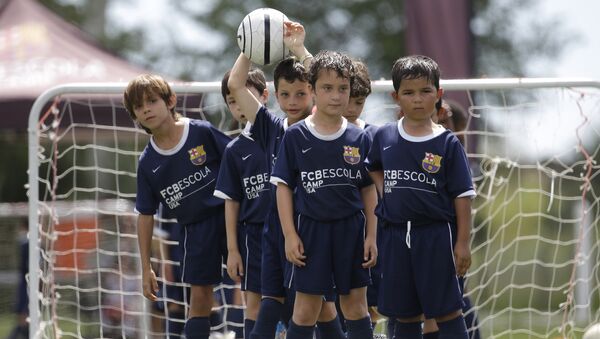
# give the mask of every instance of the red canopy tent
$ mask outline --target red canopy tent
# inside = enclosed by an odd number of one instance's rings
[[[147,71],[134,66],[102,49],[85,33],[75,26],[66,22],[39,3],[32,0],[0,0],[0,115],[0,129],[25,130],[30,109],[33,102],[43,91],[58,85],[71,82],[126,82],[139,74]]]

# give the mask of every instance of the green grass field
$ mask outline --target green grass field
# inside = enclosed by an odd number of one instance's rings
[[[500,336],[494,336],[498,339],[515,339],[538,338],[560,338],[559,333],[556,332],[545,335],[537,336],[532,336],[531,334],[520,331],[512,331],[504,329],[505,333]],[[13,327],[16,319],[12,313],[2,313],[0,316],[0,338],[5,338],[9,334]],[[385,329],[385,322],[379,322],[375,330],[375,333],[384,333]],[[73,324],[64,324],[66,332],[75,331]],[[88,330],[86,331],[82,331],[82,333],[86,333],[91,337],[98,334]],[[583,333],[579,332],[576,332],[573,338],[578,339],[582,337]],[[489,338],[489,333],[484,329],[482,337],[485,338]],[[541,329],[535,332],[542,333]]]
[[[11,313],[1,313],[0,316],[0,338],[6,338],[15,325],[15,315]]]

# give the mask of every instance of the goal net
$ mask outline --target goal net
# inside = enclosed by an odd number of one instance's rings
[[[466,316],[476,315],[477,321],[467,324],[472,330],[477,329],[483,337],[497,338],[513,336],[534,337],[577,336],[600,319],[599,200],[600,83],[583,80],[537,79],[442,80],[447,94],[463,100],[465,129],[456,133],[462,137],[470,160],[477,193],[473,206],[472,252],[473,264],[467,277],[465,293],[473,306],[465,311]],[[137,159],[148,141],[148,135],[132,123],[120,100],[125,84],[74,84],[55,88],[43,94],[33,106],[29,122],[30,294],[30,331],[37,337],[162,337],[180,331],[185,319],[188,291],[178,279],[177,226],[169,216],[159,214],[155,228],[152,261],[160,283],[159,301],[151,304],[142,297],[134,210]],[[178,97],[177,111],[188,117],[208,120],[232,135],[239,127],[232,122],[220,93],[220,83],[188,83],[173,85]],[[236,285],[226,281],[215,289],[216,301],[211,323],[215,332],[242,331],[244,302]],[[362,117],[369,123],[379,125],[396,119],[397,108],[390,98],[391,81],[375,81]],[[456,108],[451,117],[460,117]]]

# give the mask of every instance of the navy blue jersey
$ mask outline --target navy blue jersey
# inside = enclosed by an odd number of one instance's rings
[[[157,147],[152,138],[140,156],[137,174],[137,185],[136,210],[140,213],[146,215],[155,215],[160,202],[174,213],[180,224],[185,225],[201,221],[205,217],[215,213],[215,207],[222,207],[223,201],[213,195],[220,164],[225,147],[231,139],[205,121],[184,119],[184,131],[180,142],[173,148],[169,150],[163,150]]]
[[[268,171],[270,174],[277,159],[277,155],[285,132],[288,126],[287,122],[287,118],[281,118],[270,113],[266,107],[262,106],[257,113],[254,123],[250,130],[250,135],[261,147],[264,150],[267,161]],[[276,202],[276,190],[271,188],[271,206],[275,213],[277,209]]]
[[[284,136],[271,177],[271,181],[274,185],[281,181],[295,191],[295,209],[299,213],[320,221],[328,221],[344,218],[359,212],[364,208],[360,189],[372,183],[364,165],[364,159],[370,147],[370,140],[363,130],[344,119],[342,126],[339,131],[331,135],[320,135],[314,128],[308,117],[303,121],[288,128]]]
[[[269,182],[269,174],[268,164],[263,149],[246,133],[242,133],[227,145],[222,161],[214,194],[219,198],[235,200],[240,203],[240,207],[238,219],[241,222],[262,224],[269,207],[270,199],[269,191],[271,188]]]
[[[375,135],[374,140],[366,161],[366,165],[369,171],[383,171],[383,197],[380,201],[375,213],[385,221],[396,223],[409,221],[416,222],[415,225],[440,221],[455,222],[454,199],[461,196],[474,196],[473,184],[465,151],[459,141],[451,131],[441,129],[428,136],[416,137],[408,135],[403,129],[401,121],[389,123],[379,128]]]
[[[377,131],[379,127],[378,126],[367,123],[366,123],[363,129],[364,129],[365,132],[369,137],[371,141],[373,140],[374,136]]]

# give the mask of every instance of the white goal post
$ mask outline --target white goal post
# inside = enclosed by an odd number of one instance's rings
[[[477,314],[478,322],[467,326],[481,331],[482,337],[497,338],[518,335],[541,338],[556,336],[575,337],[600,321],[600,197],[600,81],[587,79],[543,78],[441,80],[445,93],[462,93],[469,102],[465,108],[466,130],[456,133],[465,137],[477,192],[473,205],[472,251],[473,263],[467,277],[465,293],[474,305],[466,314]],[[135,193],[135,171],[139,155],[149,137],[131,122],[121,102],[126,83],[74,84],[55,87],[45,92],[33,103],[28,126],[29,167],[29,284],[30,336],[37,338],[105,336],[112,330],[128,336],[161,336],[150,325],[152,310],[135,285],[139,280],[139,270],[132,265],[138,258],[131,223]],[[220,93],[220,82],[191,82],[171,85],[179,97],[177,110],[187,116],[210,120],[221,129],[230,130],[230,119]],[[369,98],[362,118],[376,125],[396,119],[397,106],[390,100],[392,81],[382,80],[372,82],[373,93]],[[224,321],[213,330],[231,329],[241,325],[229,316],[244,306],[238,302],[229,303],[231,284],[218,287],[224,303],[216,309]],[[153,263],[162,267],[178,265],[167,257],[153,256]],[[163,305],[186,303],[162,296]],[[156,237],[161,245],[174,246],[172,240]],[[115,314],[121,325],[109,324],[107,318]],[[184,287],[165,278],[163,286]],[[106,277],[118,279],[116,285],[108,285]],[[154,314],[163,324],[167,316]],[[277,107],[272,98],[269,106]],[[139,303],[139,307],[125,307]]]

